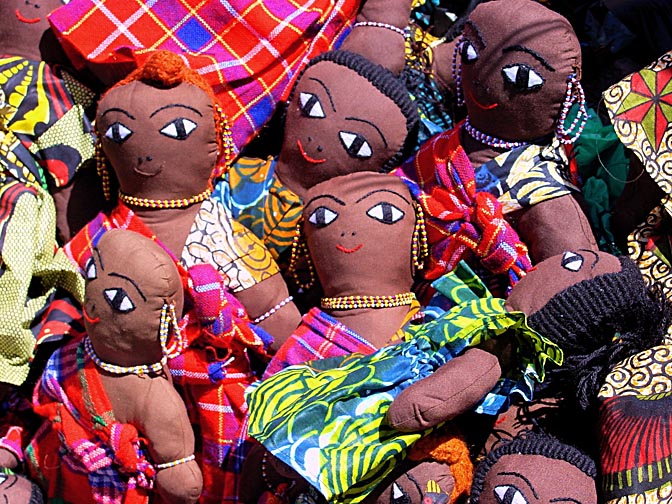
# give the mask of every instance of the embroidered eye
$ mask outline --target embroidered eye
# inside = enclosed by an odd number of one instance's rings
[[[299,96],[300,105],[300,109],[305,116],[313,118],[324,118],[326,117],[321,103],[318,97],[314,94],[305,92],[301,92]]]
[[[464,40],[460,45],[460,53],[462,62],[467,63],[471,63],[477,60],[479,55],[476,49],[472,43],[468,40]]]
[[[373,206],[366,212],[368,216],[379,221],[380,222],[386,224],[392,224],[400,220],[405,216],[404,212],[391,204],[384,201]]]
[[[561,266],[565,269],[575,272],[579,271],[583,267],[584,260],[583,256],[577,253],[570,251],[565,251],[562,258],[561,262]]]
[[[91,258],[89,258],[85,266],[85,276],[87,280],[92,280],[97,278],[97,270],[95,262],[92,256]]]
[[[9,477],[9,474],[4,473],[0,473],[0,484],[5,482]]]
[[[497,504],[528,504],[527,500],[524,496],[515,486],[507,485],[502,485],[494,487],[494,494]]]
[[[119,122],[116,122],[108,127],[104,135],[107,138],[118,144],[122,143],[130,137],[134,133],[123,124]]]
[[[103,291],[105,298],[112,308],[113,309],[122,313],[127,313],[134,310],[135,306],[123,288],[110,288]]]
[[[502,74],[505,81],[512,85],[517,91],[531,91],[541,88],[544,83],[543,77],[536,72],[533,68],[525,64],[514,64],[502,68]]]
[[[326,207],[320,206],[311,213],[308,219],[308,221],[314,225],[319,228],[325,227],[335,220],[338,216],[338,213],[333,211]]]
[[[179,117],[164,125],[159,131],[162,135],[179,140],[186,140],[196,128],[197,124],[189,119]]]
[[[354,157],[352,158],[367,159],[373,155],[370,145],[362,135],[344,131],[339,131],[339,137],[349,156]]]

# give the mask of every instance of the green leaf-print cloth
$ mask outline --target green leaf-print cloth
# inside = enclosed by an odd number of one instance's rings
[[[319,360],[292,366],[249,388],[247,392],[249,411],[249,433],[277,457],[292,467],[320,491],[329,502],[360,503],[406,454],[412,444],[427,433],[401,433],[383,424],[384,416],[392,400],[409,385],[428,375],[465,349],[508,332],[518,340],[518,368],[478,405],[482,413],[495,414],[508,405],[503,395],[518,391],[529,397],[533,380],[542,381],[546,360],[562,364],[562,352],[557,346],[528,327],[523,312],[506,312],[503,299],[492,297],[474,275],[466,279],[463,266],[460,271],[450,273],[435,284],[441,294],[458,304],[430,322],[406,327],[406,342],[383,348],[371,355],[353,354],[349,356]]]

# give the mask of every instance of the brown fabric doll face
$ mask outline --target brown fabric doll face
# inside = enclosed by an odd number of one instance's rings
[[[3,21],[3,27],[0,33],[0,54],[15,56],[22,56],[32,60],[43,60],[40,50],[41,40],[46,31],[50,31],[47,15],[65,3],[61,0],[3,0],[0,4],[0,17]],[[52,43],[57,42],[53,36]]]
[[[478,500],[479,504],[547,504],[554,503],[577,504],[597,504],[597,498],[595,481],[578,468],[565,461],[539,455],[525,454],[510,454],[502,456],[492,467],[485,478],[483,489]]]
[[[406,120],[398,105],[355,71],[330,61],[321,61],[307,69],[296,86],[292,101],[288,107],[282,148],[280,157],[289,167],[289,173],[282,173],[283,181],[292,187],[297,186],[305,189],[335,176],[362,171],[378,171],[402,146],[407,135]]]
[[[334,178],[315,186],[308,191],[303,215],[306,240],[319,278],[327,296],[360,295],[390,295],[408,291],[412,283],[411,244],[415,221],[415,214],[409,190],[399,178],[386,174],[363,172]]]
[[[458,57],[461,61],[461,84],[470,122],[476,129],[495,137],[513,141],[534,140],[553,132],[566,93],[568,76],[580,67],[580,48],[578,40],[569,22],[560,15],[532,0],[496,0],[479,4],[469,17],[464,28],[464,41],[459,47]]]
[[[182,284],[175,264],[168,254],[155,242],[135,232],[115,229],[105,233],[94,248],[92,256],[85,268],[87,283],[85,292],[84,313],[85,327],[97,354],[103,361],[123,365],[141,364],[158,362],[163,357],[159,341],[159,330],[162,307],[173,302],[177,314],[181,314],[183,298]]]
[[[0,473],[0,502],[10,504],[30,504],[34,502],[44,502],[40,490],[31,481],[24,477],[16,474],[8,474]],[[35,500],[30,500],[33,495]]]
[[[121,191],[134,197],[156,199],[176,199],[192,197],[206,190],[216,161],[217,149],[212,102],[206,93],[192,84],[182,83],[170,89],[158,89],[137,80],[108,91],[99,104],[97,115],[97,128],[101,136],[103,149],[118,179]]]

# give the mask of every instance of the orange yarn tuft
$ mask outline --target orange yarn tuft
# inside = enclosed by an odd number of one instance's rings
[[[460,434],[454,431],[449,431],[444,429],[440,432],[435,432],[418,440],[412,447],[408,456],[409,460],[419,461],[429,459],[449,465],[451,473],[454,479],[454,487],[450,497],[450,504],[456,503],[459,498],[468,494],[473,480],[474,466],[466,443]]]

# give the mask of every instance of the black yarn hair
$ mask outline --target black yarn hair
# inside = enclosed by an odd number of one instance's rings
[[[667,329],[672,322],[672,307],[658,286],[648,288],[637,266],[629,257],[619,257],[622,271],[600,275],[592,279],[582,281],[557,294],[543,307],[528,318],[530,326],[560,346],[565,356],[563,365],[558,368],[550,369],[547,375],[550,388],[558,388],[560,395],[567,400],[573,393],[581,409],[588,410],[597,405],[597,395],[607,375],[616,364],[628,357],[662,342]]]
[[[42,491],[39,486],[35,483],[31,481],[31,492],[30,497],[29,504],[44,504],[44,499]]]
[[[468,504],[478,504],[487,474],[498,460],[504,456],[517,454],[524,455],[539,455],[549,458],[566,462],[575,467],[594,480],[597,478],[597,469],[595,461],[578,448],[562,442],[556,438],[548,434],[532,431],[522,431],[509,441],[501,444],[489,452],[485,458],[478,464],[473,479]]]
[[[345,50],[333,50],[321,54],[311,59],[298,76],[290,93],[287,104],[292,102],[298,82],[307,69],[323,61],[329,61],[348,68],[367,80],[377,89],[396,104],[406,119],[406,126],[407,134],[403,145],[392,157],[388,159],[380,169],[381,172],[389,172],[398,166],[414,152],[417,141],[420,123],[420,117],[415,103],[410,97],[408,90],[401,79],[389,70],[381,65],[372,62],[359,54]]]

